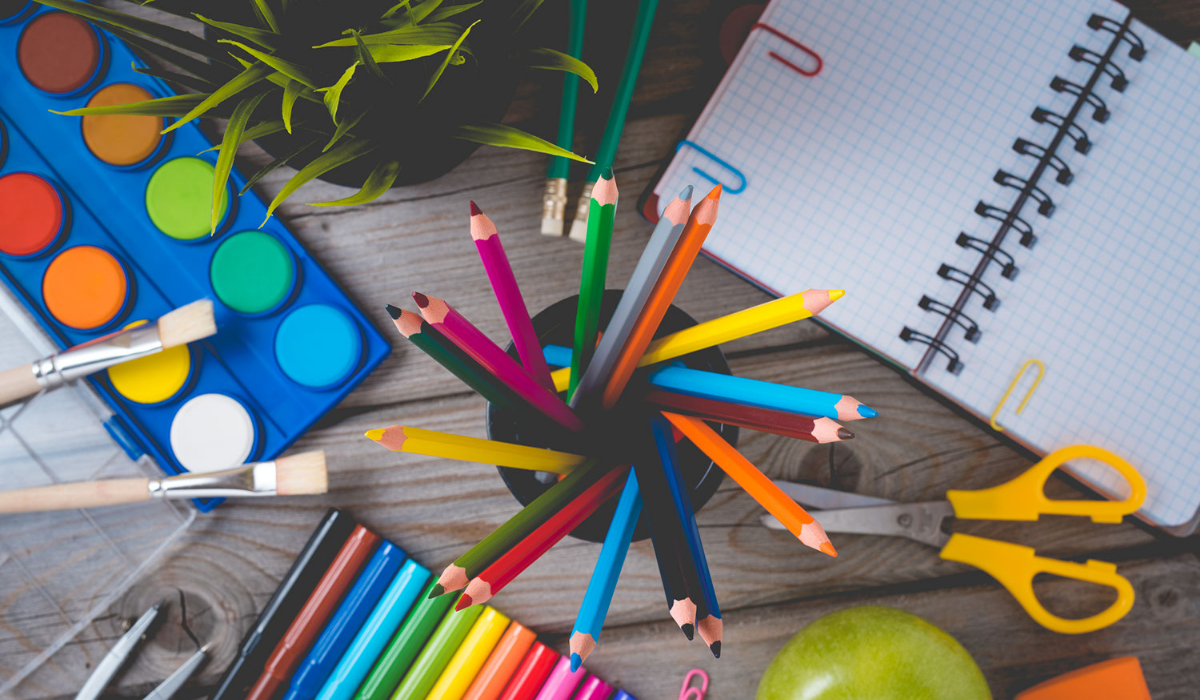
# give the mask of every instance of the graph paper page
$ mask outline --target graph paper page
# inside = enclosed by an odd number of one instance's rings
[[[1127,11],[1110,1],[1055,3],[1002,0],[945,3],[932,0],[855,0],[851,1],[775,0],[760,21],[820,54],[825,65],[817,77],[803,77],[768,54],[773,51],[804,69],[815,64],[783,39],[759,28],[752,33],[687,139],[739,170],[746,178],[745,191],[726,193],[705,250],[779,295],[811,288],[847,289],[847,295],[824,312],[821,319],[909,368],[918,362],[924,346],[903,342],[898,334],[905,325],[933,334],[940,318],[920,310],[916,303],[936,285],[938,266],[954,253],[957,233],[976,224],[975,205],[1026,123],[1031,110],[1057,68],[1071,62],[1066,53],[1094,10],[1123,18]],[[682,146],[655,190],[663,205],[688,183],[703,192],[705,181],[693,169],[698,167],[735,190],[739,178],[693,147]]]
[[[1200,60],[1135,21],[1131,29],[1147,44],[1148,54],[1141,64],[1130,59],[1126,46],[1116,52],[1114,62],[1129,78],[1129,88],[1117,94],[1103,78],[1096,94],[1107,102],[1113,115],[1106,124],[1093,121],[1088,107],[1078,122],[1095,144],[1087,156],[1061,149],[1077,176],[1069,186],[1051,185],[1046,189],[1058,205],[1051,218],[1031,217],[1040,239],[1036,247],[1022,256],[1020,277],[1009,284],[995,275],[986,279],[1003,300],[995,315],[972,311],[985,330],[975,346],[952,336],[966,366],[959,377],[950,376],[939,364],[924,377],[983,416],[990,414],[1022,363],[1037,357],[1047,365],[1044,379],[1020,416],[1008,406],[999,418],[1010,434],[1043,453],[1074,443],[1092,443],[1116,452],[1137,467],[1148,481],[1148,498],[1141,514],[1159,525],[1173,526],[1190,521],[1200,506],[1200,430],[1200,409],[1194,397],[1200,382],[1197,323],[1200,294],[1200,146]],[[1121,495],[1123,484],[1105,470],[1077,466],[1077,471],[1104,491]],[[1020,135],[1047,144],[1051,129],[1029,124]]]

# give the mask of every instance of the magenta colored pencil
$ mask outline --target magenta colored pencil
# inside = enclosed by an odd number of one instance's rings
[[[587,674],[586,670],[581,667],[575,672],[571,671],[569,658],[562,656],[543,684],[534,700],[570,700],[572,694]]]
[[[580,687],[578,693],[574,696],[574,700],[609,700],[615,689],[596,676],[589,676]]]
[[[515,361],[465,318],[443,300],[414,292],[413,296],[424,319],[523,398],[561,426],[574,432],[581,432],[584,426],[581,420],[556,394],[540,385]]]
[[[470,222],[470,234],[475,244],[524,368],[537,382],[550,391],[554,391],[554,384],[522,295],[494,224],[472,200]]]

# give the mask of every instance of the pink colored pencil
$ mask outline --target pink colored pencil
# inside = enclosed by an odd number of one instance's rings
[[[608,700],[614,692],[614,688],[606,683],[601,679],[594,675],[588,677],[581,685],[577,694],[575,695],[574,700]]]
[[[523,398],[561,426],[574,432],[582,432],[584,424],[578,417],[556,394],[537,383],[522,367],[472,324],[443,300],[415,292],[413,296],[425,320]]]
[[[572,694],[587,674],[586,670],[581,667],[573,673],[570,668],[570,660],[566,657],[561,657],[556,665],[549,675],[536,696],[534,700],[570,700]]]
[[[554,391],[554,384],[525,303],[498,234],[497,227],[472,200],[470,222],[470,235],[474,241],[502,312],[511,334],[519,357],[524,368],[537,382],[550,391]]]

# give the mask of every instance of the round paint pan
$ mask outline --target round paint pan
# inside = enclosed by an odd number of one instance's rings
[[[15,258],[30,258],[45,254],[54,248],[69,227],[69,218],[64,199],[55,185],[46,179],[33,173],[18,172],[0,176],[0,231],[0,254]]]
[[[108,250],[95,246],[84,245],[65,248],[51,260],[43,276],[42,285],[43,302],[50,314],[59,324],[78,330],[99,330],[115,324],[126,311],[134,296],[133,281],[126,266]]]
[[[257,451],[259,443],[258,423],[249,409],[240,400],[224,394],[210,393],[196,396],[190,399],[179,408],[172,421],[169,438],[172,452],[177,462],[190,472],[207,472],[236,467],[251,461]]]
[[[87,148],[92,155],[107,165],[119,168],[136,168],[152,160],[162,149],[167,140],[161,133],[166,121],[161,117],[120,114],[102,115],[86,115],[81,118],[82,137]],[[116,83],[101,88],[88,100],[87,107],[105,107],[121,105],[153,99],[154,95],[141,86],[130,83]]]
[[[164,404],[181,395],[190,385],[196,374],[193,355],[189,346],[185,344],[163,350],[148,356],[113,366],[107,370],[107,376],[115,391],[124,398],[135,403],[146,405]],[[143,325],[147,322],[143,320],[130,324],[125,328],[131,328]]]
[[[68,13],[52,11],[39,14],[28,23],[18,40],[17,61],[21,73],[30,84],[48,94],[61,97],[77,94],[91,86],[102,74],[107,57],[107,49],[103,37],[86,21]]]
[[[291,299],[297,286],[298,266],[294,255],[287,246],[274,235],[263,231],[251,230],[229,235],[217,248],[210,263],[210,283],[218,300],[235,312],[250,316],[260,316],[274,312]]]
[[[159,165],[150,178],[145,193],[145,204],[147,213],[154,226],[165,235],[180,242],[203,242],[210,239],[212,231],[210,223],[213,181],[216,172],[213,164],[202,158],[188,156],[168,160]],[[233,199],[227,186],[221,206],[217,229],[218,233],[230,216]]]
[[[277,328],[274,345],[276,361],[285,375],[295,383],[312,390],[327,390],[338,386],[351,377],[361,364],[364,348],[361,329],[345,312],[333,306],[324,304],[310,304],[291,310]]]

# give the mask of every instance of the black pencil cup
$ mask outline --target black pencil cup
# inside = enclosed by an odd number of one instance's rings
[[[563,443],[563,437],[540,416],[522,416],[510,411],[501,411],[489,403],[486,412],[487,435],[491,440],[580,452],[580,444]],[[723,473],[708,457],[685,438],[677,444],[677,456],[684,480],[689,486],[693,509],[698,512],[712,497],[723,479]],[[550,344],[572,347],[578,296],[571,296],[552,305],[533,317],[534,330],[543,346]],[[496,467],[507,487],[522,505],[527,505],[549,488],[550,483],[542,483],[533,471]],[[603,542],[615,508],[616,499],[611,499],[572,532],[572,536],[586,541]],[[691,368],[726,374],[732,373],[720,348],[713,347],[676,359]],[[673,305],[665,315],[656,335],[665,335],[695,325],[697,321]],[[598,326],[604,330],[621,297],[621,290],[605,290]],[[738,427],[709,423],[731,445],[737,445]],[[612,425],[612,441],[629,441],[618,420],[599,420]],[[648,527],[643,516],[634,533],[635,542],[649,537]],[[623,403],[610,413],[630,413],[628,404]],[[513,358],[518,356],[511,342],[506,350]],[[602,434],[606,427],[602,424],[599,428]]]

